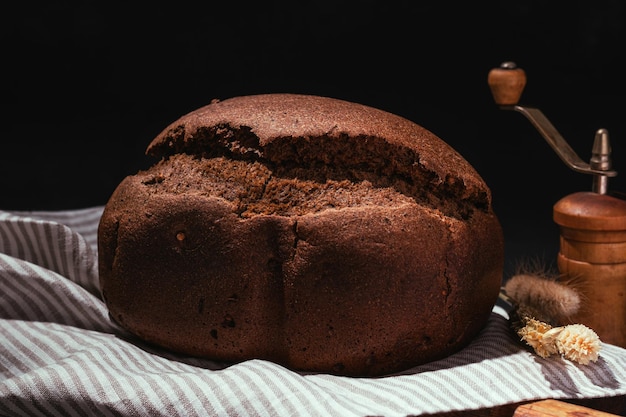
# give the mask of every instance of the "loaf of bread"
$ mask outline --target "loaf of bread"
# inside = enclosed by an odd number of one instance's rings
[[[175,352],[233,363],[254,358],[271,360],[294,370],[356,376],[376,376],[389,374],[444,357],[464,347],[484,328],[498,295],[502,277],[504,258],[502,228],[492,208],[491,191],[474,168],[454,149],[431,132],[406,119],[375,108],[332,98],[293,94],[265,94],[217,100],[178,119],[163,130],[148,146],[147,153],[158,160],[151,168],[126,177],[110,197],[100,221],[98,236],[100,288],[112,318],[139,338]]]

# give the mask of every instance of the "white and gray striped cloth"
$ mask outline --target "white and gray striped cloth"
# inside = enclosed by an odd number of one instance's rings
[[[505,310],[496,305],[486,328],[468,347],[446,358],[393,375],[377,378],[354,378],[320,374],[297,373],[265,360],[252,360],[236,364],[225,364],[185,357],[151,349],[131,339],[111,321],[98,289],[96,237],[102,207],[56,212],[0,212],[0,415],[7,416],[373,416],[402,416],[484,408],[544,398],[573,399],[608,397],[626,394],[626,349],[604,344],[598,361],[585,366],[556,357],[542,359],[520,345],[510,329]]]

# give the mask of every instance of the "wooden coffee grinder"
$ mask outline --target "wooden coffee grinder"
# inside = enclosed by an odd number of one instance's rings
[[[571,322],[584,324],[594,330],[603,342],[626,348],[626,200],[623,194],[608,191],[608,179],[617,175],[611,166],[611,151],[607,129],[598,129],[593,143],[590,163],[583,162],[539,109],[519,105],[518,101],[526,84],[526,73],[512,62],[504,62],[500,67],[492,69],[488,75],[488,83],[495,101],[502,110],[514,110],[524,115],[534,126],[563,161],[574,171],[593,175],[591,191],[582,191],[565,196],[553,206],[553,219],[560,229],[560,246],[557,262],[560,280],[578,291],[581,297],[581,306],[577,314],[570,318]]]

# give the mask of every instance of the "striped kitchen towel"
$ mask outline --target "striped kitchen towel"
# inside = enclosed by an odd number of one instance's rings
[[[178,355],[143,345],[112,322],[100,295],[97,274],[97,226],[103,207],[95,207],[78,210],[51,212],[0,212],[0,416],[370,416],[404,416],[463,410],[471,410],[546,398],[573,399],[608,397],[626,394],[626,349],[604,344],[598,361],[587,365],[580,365],[558,357],[541,358],[519,344],[510,328],[506,311],[496,304],[485,329],[464,349],[448,357],[392,375],[376,378],[357,378],[295,372],[266,360],[252,360],[235,364],[221,363]]]

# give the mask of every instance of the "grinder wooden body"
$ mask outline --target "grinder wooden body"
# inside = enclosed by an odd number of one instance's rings
[[[557,266],[561,275],[560,279],[579,292],[581,296],[581,306],[576,314],[569,318],[571,322],[585,324],[596,332],[603,342],[626,347],[626,199],[621,195],[607,193],[607,179],[618,174],[611,169],[610,148],[607,129],[600,129],[596,132],[590,163],[582,161],[576,153],[539,109],[517,104],[527,81],[525,72],[513,62],[508,61],[489,71],[488,82],[495,101],[502,109],[516,111],[526,116],[566,165],[577,172],[593,175],[592,191],[574,193],[559,200],[553,207],[553,219],[560,227],[560,248],[557,261]]]
[[[561,280],[577,290],[581,295],[581,307],[576,316],[570,317],[571,323],[582,323],[593,329],[603,342],[626,347],[626,200],[610,195],[591,192],[578,192],[567,196],[558,201],[553,208],[553,219],[560,227],[560,249],[558,254],[557,265],[561,275]]]

